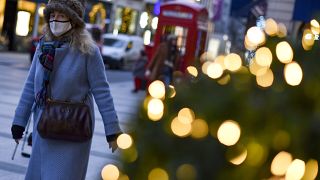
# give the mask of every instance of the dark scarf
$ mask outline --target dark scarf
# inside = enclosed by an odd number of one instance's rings
[[[46,101],[46,100],[50,95],[48,91],[50,89],[48,88],[49,84],[50,76],[53,69],[55,52],[56,48],[60,47],[63,43],[64,42],[58,41],[48,42],[44,42],[44,38],[41,38],[40,41],[40,45],[41,53],[39,57],[39,60],[42,65],[44,69],[44,76],[41,90],[38,92],[37,93],[36,98],[36,102],[37,106],[42,107],[45,105]]]

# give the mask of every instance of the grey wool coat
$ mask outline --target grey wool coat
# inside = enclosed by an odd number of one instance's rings
[[[32,112],[33,114],[34,125],[33,130],[33,141],[32,152],[25,178],[27,180],[81,180],[85,179],[91,145],[91,141],[81,143],[58,140],[43,139],[38,133],[36,127],[42,112],[42,108],[35,107],[35,96],[42,86],[44,72],[38,57],[41,52],[38,47],[35,54],[20,100],[16,109],[13,124],[25,127]],[[73,49],[68,45],[64,45],[56,50],[54,64],[54,69],[50,78],[52,98],[62,100],[81,101],[88,93],[89,99],[87,102],[91,108],[94,128],[94,113],[93,99],[94,97],[103,120],[106,135],[116,134],[121,132],[119,125],[118,120],[110,90],[106,77],[104,65],[98,48],[96,46],[94,54],[84,54],[77,50]]]

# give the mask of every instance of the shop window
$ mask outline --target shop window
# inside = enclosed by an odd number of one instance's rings
[[[183,56],[185,55],[186,51],[187,38],[188,32],[188,28],[183,27],[179,26],[164,26],[163,30],[163,34],[170,35],[175,35],[177,38],[177,46],[180,52],[180,55]]]

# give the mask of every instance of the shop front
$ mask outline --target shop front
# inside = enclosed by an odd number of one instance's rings
[[[25,52],[29,50],[30,46],[31,39],[41,36],[43,28],[45,22],[43,14],[43,10],[48,0],[22,0],[12,1],[0,0],[0,51],[6,50],[15,51],[23,51]],[[110,26],[110,19],[112,7],[111,3],[94,0],[96,1],[88,1],[86,8],[85,21],[86,21],[88,30],[92,31],[92,27],[96,27],[100,33],[105,33],[108,29],[109,24]]]
[[[208,21],[208,13],[205,7],[196,3],[176,1],[171,1],[173,2],[168,2],[161,5],[157,31],[156,32],[154,40],[154,44],[151,51],[151,56],[155,51],[160,42],[160,39],[164,36],[173,35],[177,37],[177,45],[180,52],[180,57],[181,65],[180,70],[185,71],[188,66],[194,64],[196,59],[205,51],[207,37]]]

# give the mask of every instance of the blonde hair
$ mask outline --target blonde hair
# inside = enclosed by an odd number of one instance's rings
[[[86,29],[82,28],[71,29],[70,32],[69,32],[61,38],[55,38],[51,32],[48,24],[46,24],[43,30],[45,35],[45,39],[51,41],[55,39],[60,40],[67,39],[70,41],[70,45],[73,49],[77,49],[81,51],[82,53],[87,54],[92,54],[94,53],[96,44],[91,35]]]

